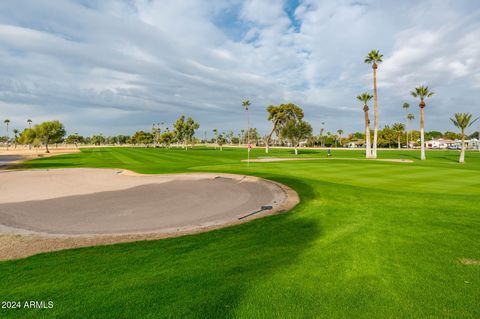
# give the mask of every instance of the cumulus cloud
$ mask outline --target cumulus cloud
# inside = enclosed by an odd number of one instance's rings
[[[181,114],[190,114],[201,122],[201,131],[241,129],[244,124],[241,102],[244,97],[252,99],[253,124],[264,132],[268,127],[264,110],[267,105],[291,101],[304,107],[307,119],[317,128],[325,121],[328,131],[362,129],[362,111],[354,97],[362,92],[371,90],[371,68],[363,63],[364,56],[372,49],[380,49],[385,58],[378,71],[380,118],[381,125],[404,120],[401,104],[405,101],[416,103],[408,94],[416,85],[427,84],[437,93],[428,105],[427,129],[450,129],[448,118],[455,111],[478,112],[480,77],[480,6],[473,1],[327,1],[235,0],[215,1],[187,0],[183,1],[111,0],[100,1],[80,0],[35,1],[21,0],[0,2],[0,118],[11,118],[14,127],[23,128],[27,117],[37,121],[52,118],[64,120],[70,132],[115,134],[150,128],[153,122],[170,122]]]

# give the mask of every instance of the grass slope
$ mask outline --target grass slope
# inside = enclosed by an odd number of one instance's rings
[[[467,165],[457,164],[458,152],[428,152],[429,162],[419,162],[417,152],[401,151],[382,151],[379,157],[415,159],[412,164],[363,161],[302,161],[241,164],[246,150],[225,148],[223,152],[208,149],[180,150],[113,148],[85,149],[80,153],[36,160],[24,164],[29,168],[62,167],[107,167],[126,168],[143,173],[161,173],[199,171],[243,173],[269,178],[289,185],[299,192],[302,203],[290,213],[273,216],[237,226],[198,235],[171,239],[78,249],[38,255],[24,259],[0,263],[0,295],[2,300],[51,300],[56,303],[53,309],[34,310],[30,309],[12,310],[0,309],[0,317],[13,318],[160,318],[164,317],[221,318],[309,318],[314,317],[337,318],[480,318],[480,265],[461,265],[460,258],[480,260],[480,153],[467,153]],[[362,157],[358,151],[334,151],[332,155],[340,157]],[[299,157],[326,157],[326,151],[304,151]],[[268,156],[292,157],[291,151],[274,149]],[[261,150],[255,149],[251,157],[266,156]]]

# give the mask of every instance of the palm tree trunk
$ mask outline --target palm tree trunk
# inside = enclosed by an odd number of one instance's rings
[[[272,135],[276,128],[276,124],[274,123],[271,131],[267,137],[266,140],[266,152],[268,155],[269,151],[269,145],[271,138]]]
[[[421,144],[421,160],[426,160],[425,148],[424,129],[424,109],[422,106],[420,109],[420,126]]]
[[[365,136],[366,154],[366,158],[371,158],[372,155],[371,152],[370,134],[369,121],[368,114],[369,113],[365,112]]]
[[[372,156],[373,158],[377,158],[377,152],[378,132],[378,109],[377,94],[376,73],[376,69],[374,66],[373,71],[374,91],[374,134],[373,147]]]
[[[398,144],[398,148],[400,151],[401,147],[401,132],[398,136],[397,140]]]
[[[465,161],[465,138],[464,129],[462,129],[462,134],[461,132],[462,138],[461,152],[460,156],[459,163],[464,163]]]
[[[406,147],[407,149],[409,148],[409,144],[408,129],[408,119],[407,117],[406,126],[405,124],[406,138]]]

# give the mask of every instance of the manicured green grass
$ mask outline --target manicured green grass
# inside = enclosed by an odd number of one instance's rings
[[[0,263],[0,295],[2,300],[53,300],[56,306],[50,310],[0,310],[0,317],[15,318],[59,317],[64,318],[176,318],[187,317],[210,318],[236,317],[247,318],[480,318],[480,266],[460,264],[460,258],[480,260],[480,153],[467,152],[467,165],[456,164],[458,153],[451,151],[427,152],[428,162],[418,162],[418,151],[382,151],[379,157],[414,159],[414,164],[339,160],[300,161],[269,163],[241,163],[246,150],[225,148],[223,152],[207,149],[181,150],[110,148],[84,150],[80,153],[31,161],[23,166],[30,168],[61,167],[107,167],[126,168],[143,173],[160,173],[202,171],[241,173],[264,177],[288,184],[300,194],[302,201],[292,212],[273,216],[232,227],[198,235],[171,239],[78,249],[38,255],[19,260]],[[361,151],[334,151],[333,157],[362,157]],[[303,151],[302,157],[326,157],[326,151]],[[293,156],[291,151],[274,149],[268,156],[277,157]],[[254,149],[251,157],[266,156],[261,149]]]

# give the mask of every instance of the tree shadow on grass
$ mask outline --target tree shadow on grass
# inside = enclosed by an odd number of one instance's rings
[[[83,165],[76,163],[72,163],[57,161],[54,162],[50,161],[46,162],[38,161],[30,161],[32,162],[13,164],[9,166],[9,169],[32,169],[53,168],[62,168],[75,167],[79,167]]]
[[[7,318],[21,315],[27,318],[58,317],[85,318],[94,316],[98,318],[139,318],[186,317],[219,318],[231,316],[247,291],[273,274],[277,270],[295,263],[298,257],[320,234],[319,225],[310,219],[302,217],[302,204],[291,213],[278,214],[239,225],[202,234],[161,240],[85,248],[38,255],[19,260],[0,263],[0,294],[7,300],[52,300],[56,303],[53,309],[41,312],[24,309],[5,313]],[[287,182],[302,193],[302,198],[313,196],[313,191],[310,186],[300,181],[293,179]]]

